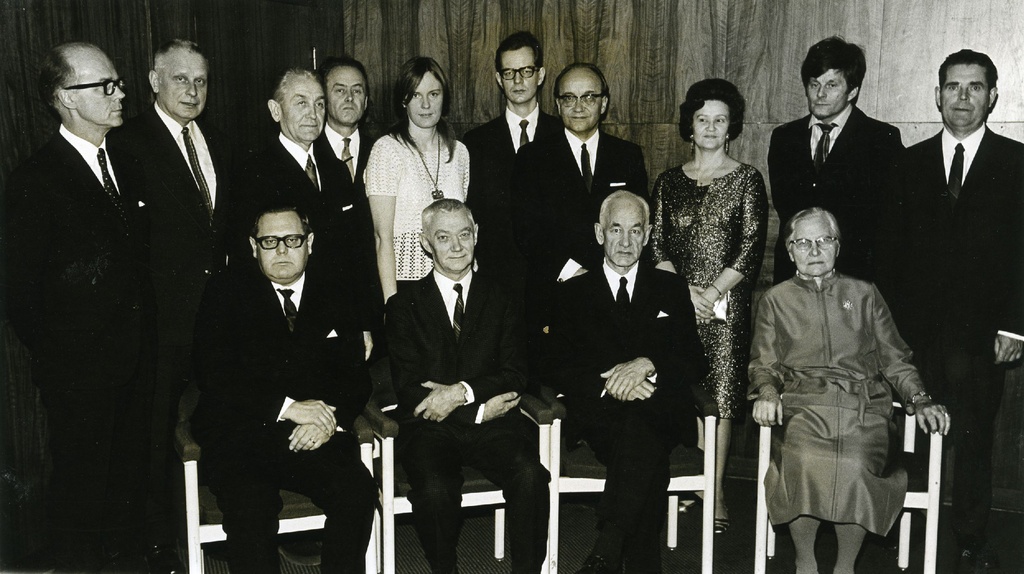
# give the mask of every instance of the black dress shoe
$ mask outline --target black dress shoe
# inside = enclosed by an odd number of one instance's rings
[[[958,566],[957,571],[970,574],[983,573],[987,573],[991,574],[1000,570],[1000,563],[998,555],[996,551],[987,545],[979,545],[969,544],[961,549],[958,559]]]
[[[146,556],[146,560],[150,574],[184,574],[186,570],[179,557],[176,546],[171,545],[152,546]]]
[[[622,574],[622,567],[621,563],[610,564],[602,556],[591,555],[585,562],[583,566],[576,574]]]

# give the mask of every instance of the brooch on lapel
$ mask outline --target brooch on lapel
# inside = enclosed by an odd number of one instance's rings
[[[844,309],[849,310],[853,310],[853,305],[851,301],[847,299],[843,301],[842,306]]]

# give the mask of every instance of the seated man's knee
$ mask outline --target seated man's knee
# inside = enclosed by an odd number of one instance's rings
[[[438,509],[461,506],[461,489],[464,478],[459,474],[453,476],[435,472],[425,472],[414,480],[410,477],[412,489],[409,495],[410,502],[416,507],[423,509],[431,508]]]

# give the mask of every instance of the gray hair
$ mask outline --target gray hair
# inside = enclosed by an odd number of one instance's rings
[[[640,196],[627,190],[618,190],[606,197],[603,201],[600,207],[599,218],[599,222],[603,227],[607,222],[609,215],[611,203],[619,199],[624,199],[631,200],[638,204],[642,210],[645,227],[650,223],[650,209],[646,200]]]
[[[782,234],[787,243],[792,240],[795,230],[796,225],[802,221],[815,218],[819,218],[825,221],[832,236],[840,240],[843,239],[835,216],[831,212],[823,208],[817,207],[811,207],[800,211],[790,218],[782,230]]]
[[[285,92],[291,82],[301,78],[307,78],[321,86],[320,78],[312,71],[298,67],[294,67],[286,70],[279,76],[272,98],[280,104],[284,105]]]
[[[162,59],[173,50],[182,50],[200,56],[208,67],[208,60],[206,56],[202,51],[197,43],[189,40],[181,39],[176,38],[168,41],[159,47],[155,52],[153,58],[153,70],[159,69],[163,64]]]
[[[430,220],[438,213],[452,213],[465,211],[471,223],[476,224],[472,212],[467,205],[458,199],[450,198],[443,198],[435,201],[423,209],[421,216],[421,226],[426,229]]]

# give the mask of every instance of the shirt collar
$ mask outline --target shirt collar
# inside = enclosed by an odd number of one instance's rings
[[[855,106],[854,104],[850,104],[835,118],[830,123],[835,124],[830,136],[834,140],[837,134],[842,131],[849,119]],[[824,123],[811,114],[809,121],[809,127],[812,128],[816,125]]]
[[[181,134],[183,127],[188,127],[191,135],[192,133],[194,139],[198,131],[195,121],[191,121],[184,126],[181,125],[167,114],[158,104],[154,103],[154,107],[158,116],[174,138],[176,139],[182,135]]]
[[[76,150],[80,154],[89,162],[96,162],[97,154],[99,149],[103,149],[106,154],[106,142],[105,137],[98,147],[73,133],[62,124],[60,125],[59,132]]]
[[[523,119],[528,120],[527,132],[532,142],[539,119],[540,109],[539,105],[535,103],[533,110],[526,117],[520,117],[508,107],[505,108],[504,116],[511,132],[514,136],[514,139],[518,142],[520,130],[521,130],[520,123]]]
[[[307,151],[303,149],[299,145],[286,137],[283,133],[279,133],[279,140],[285,149],[298,163],[304,171],[307,161],[307,157],[312,157],[314,165],[316,165],[316,159],[312,151],[312,144]]]
[[[344,140],[346,136],[343,136],[333,129],[329,124],[325,124],[324,131],[330,144],[336,155],[339,159],[344,148]],[[360,130],[356,129],[348,138],[350,151],[354,157],[358,155],[357,152],[360,141]]]
[[[621,278],[626,276],[627,282],[627,291],[632,302],[637,273],[639,265],[636,263],[628,270],[626,274],[621,275],[610,267],[606,258],[602,264],[602,268],[613,297],[617,296]]]
[[[571,148],[577,156],[578,155],[583,143],[587,145],[588,150],[592,155],[596,150],[599,142],[600,130],[595,131],[594,135],[584,142],[581,140],[567,129],[565,129],[564,132]]]
[[[948,152],[951,157],[958,143],[963,145],[965,150],[965,155],[972,157],[977,153],[986,130],[986,124],[982,124],[980,128],[962,140],[957,140],[953,134],[948,129],[944,127],[942,133],[942,144],[944,155]]]
[[[279,289],[291,289],[293,292],[290,298],[298,310],[299,309],[304,286],[305,276],[304,272],[293,284],[287,286],[271,281],[273,287],[276,291]],[[283,294],[277,292],[278,296],[283,305]]]

